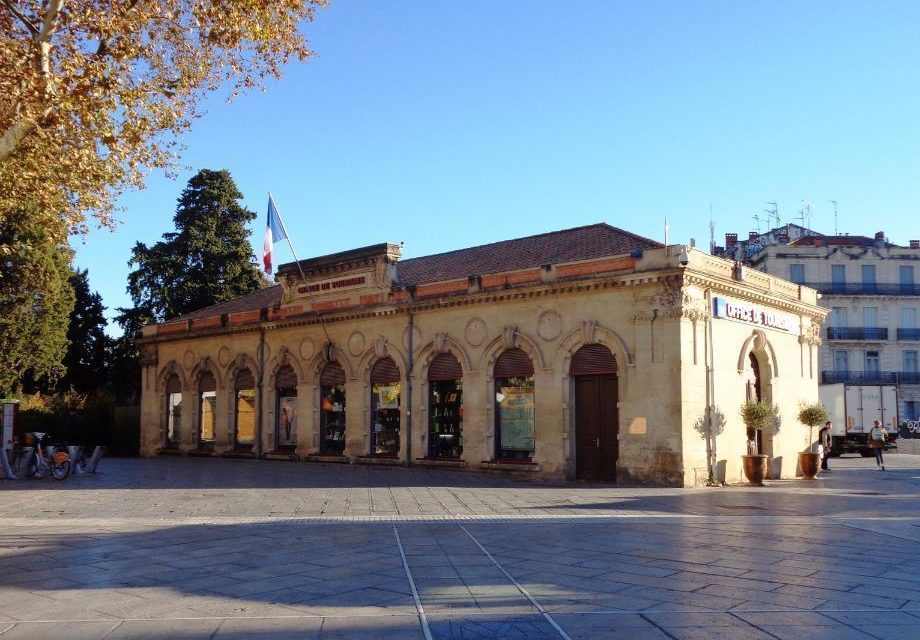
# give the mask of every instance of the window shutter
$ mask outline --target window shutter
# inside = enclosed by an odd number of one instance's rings
[[[336,362],[329,362],[323,369],[320,376],[320,386],[331,385],[344,385],[346,380],[344,370],[340,364]]]
[[[443,353],[436,356],[432,361],[428,370],[428,381],[458,380],[463,377],[462,369],[457,359],[451,353]]]
[[[617,373],[617,366],[616,359],[606,346],[599,344],[592,344],[581,347],[573,357],[570,366],[570,375],[574,376],[585,375],[608,375]]]
[[[289,366],[285,366],[276,373],[275,388],[295,388],[297,385],[297,376],[293,369]]]
[[[249,369],[243,369],[237,373],[235,381],[235,391],[255,389],[255,381],[253,375]]]
[[[387,357],[377,361],[371,370],[370,379],[370,384],[388,384],[400,381],[400,373],[395,363],[392,358]]]
[[[522,349],[514,348],[505,351],[500,355],[495,364],[494,371],[494,377],[499,378],[532,376],[534,372],[533,364],[529,356]]]
[[[216,391],[216,380],[214,376],[211,372],[205,372],[201,377],[199,383],[199,388],[200,392],[212,392]]]
[[[167,380],[166,385],[166,394],[181,393],[181,384],[179,379],[176,374],[171,374]]]

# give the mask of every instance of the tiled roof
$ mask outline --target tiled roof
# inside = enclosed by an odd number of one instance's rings
[[[626,254],[638,249],[661,247],[661,243],[603,223],[499,242],[433,255],[399,261],[396,265],[400,285],[413,285],[530,268],[548,264],[553,264]]]
[[[281,284],[276,284],[228,301],[209,306],[169,320],[166,322],[172,322],[241,312],[273,307],[281,303],[283,290]]]

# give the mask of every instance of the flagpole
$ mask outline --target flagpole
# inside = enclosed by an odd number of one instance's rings
[[[293,255],[302,279],[306,284],[306,279],[300,263],[299,259],[293,246],[290,234],[287,232],[285,224],[271,193],[269,191],[269,198],[276,211],[278,211],[278,220],[281,226]]]

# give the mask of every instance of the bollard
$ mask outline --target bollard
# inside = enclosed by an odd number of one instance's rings
[[[2,469],[4,473],[4,478],[10,480],[15,479],[11,466],[10,466],[7,449],[4,447],[0,447],[0,464],[2,464]]]

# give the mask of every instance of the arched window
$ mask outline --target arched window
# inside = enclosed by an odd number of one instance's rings
[[[429,413],[428,456],[439,458],[461,458],[463,449],[462,427],[463,423],[462,384],[462,369],[456,358],[451,353],[441,353],[433,359],[428,370],[429,392]]]
[[[212,449],[215,443],[216,407],[216,380],[212,372],[206,372],[201,375],[199,382],[199,398],[198,443],[199,448]]]
[[[165,391],[166,393],[166,429],[164,446],[167,448],[177,448],[180,440],[181,416],[181,404],[182,400],[181,387],[181,383],[177,375],[173,373],[167,379]]]
[[[275,436],[276,448],[285,449],[295,448],[297,441],[297,417],[296,413],[297,397],[297,377],[292,367],[286,365],[278,371],[275,378],[276,398],[276,413]]]
[[[234,384],[235,392],[235,413],[234,444],[235,448],[249,449],[254,445],[255,436],[256,410],[255,412],[256,397],[254,376],[249,369],[243,369],[237,373]]]
[[[320,423],[320,453],[338,455],[344,452],[346,440],[346,410],[345,373],[341,365],[336,362],[329,362],[323,369],[320,375],[320,392],[321,400]]]
[[[399,370],[392,358],[387,357],[377,361],[370,372],[371,394],[371,443],[370,452],[375,455],[398,456],[400,449],[400,412],[401,390]]]
[[[534,368],[530,358],[522,349],[514,348],[503,352],[496,361],[494,368],[495,408],[495,459],[531,460],[535,451],[534,380]]]

